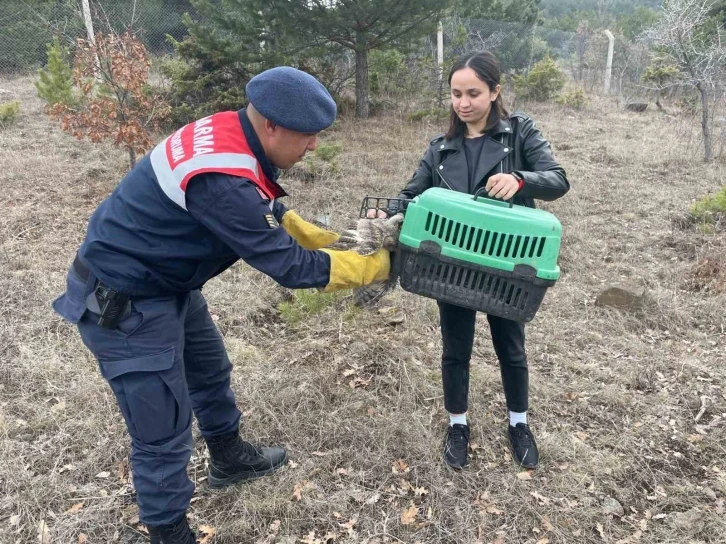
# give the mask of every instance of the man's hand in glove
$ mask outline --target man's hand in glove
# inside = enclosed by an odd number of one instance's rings
[[[340,236],[335,232],[323,229],[302,219],[297,213],[291,210],[287,210],[284,214],[282,218],[281,224],[288,234],[298,242],[304,248],[310,250],[316,250],[327,246],[337,241]]]
[[[388,250],[380,249],[373,254],[364,256],[352,250],[341,251],[328,249],[321,249],[330,256],[331,265],[330,280],[324,291],[329,292],[344,289],[351,289],[388,279],[390,272],[390,255]]]

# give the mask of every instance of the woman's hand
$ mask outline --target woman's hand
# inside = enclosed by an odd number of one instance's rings
[[[388,217],[388,213],[387,213],[383,210],[372,208],[367,210],[366,214],[366,218],[386,218]]]
[[[490,177],[487,182],[486,187],[487,192],[490,197],[505,200],[507,200],[513,197],[519,189],[519,182],[514,175],[506,173],[501,173]]]

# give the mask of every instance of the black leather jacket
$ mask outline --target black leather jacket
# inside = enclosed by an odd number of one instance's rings
[[[464,142],[463,136],[449,141],[442,136],[434,138],[414,174],[398,197],[410,199],[433,187],[441,187],[471,194],[485,186],[489,177],[497,173],[515,173],[524,180],[523,188],[512,197],[515,204],[535,207],[534,199],[553,200],[565,195],[570,187],[564,169],[554,160],[549,143],[535,126],[534,121],[525,114],[516,112],[507,119],[502,120],[486,137],[476,170],[474,186],[470,185],[466,157],[463,150]]]

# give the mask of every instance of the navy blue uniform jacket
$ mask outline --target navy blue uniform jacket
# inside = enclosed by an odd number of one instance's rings
[[[330,259],[324,252],[305,250],[269,217],[272,213],[278,223],[287,209],[278,201],[270,202],[249,179],[218,173],[202,173],[191,178],[186,188],[186,210],[169,199],[154,179],[151,158],[149,153],[125,177],[109,197],[101,203],[90,219],[86,238],[78,253],[96,277],[117,290],[137,296],[156,296],[190,291],[201,288],[208,280],[226,269],[240,259],[289,288],[323,287],[329,283]],[[244,110],[239,110],[238,114],[248,144],[268,180],[276,180],[278,172],[269,162]]]

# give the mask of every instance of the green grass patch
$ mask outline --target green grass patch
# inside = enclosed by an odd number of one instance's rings
[[[278,307],[281,319],[290,325],[296,325],[312,316],[320,314],[333,305],[338,297],[337,293],[321,293],[314,290],[299,290],[294,293],[295,301],[281,303]]]
[[[691,215],[696,221],[701,231],[709,234],[713,232],[715,224],[723,224],[726,220],[726,186],[725,186],[714,195],[707,195],[695,203],[691,209]]]
[[[0,104],[0,127],[8,126],[12,124],[16,121],[20,111],[20,101],[11,101],[13,102],[4,103]]]
[[[693,205],[691,212],[694,217],[698,219],[705,220],[712,218],[713,214],[722,213],[726,213],[726,185],[721,190],[714,195],[709,195],[704,197]]]
[[[313,154],[318,158],[326,162],[331,162],[339,155],[342,150],[342,145],[338,143],[318,143],[318,144]]]

